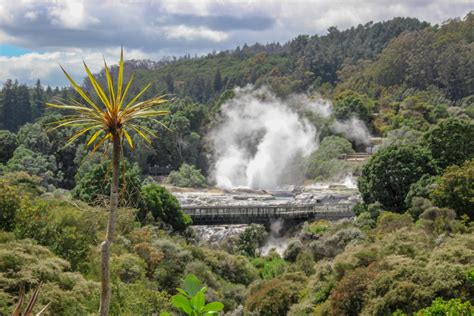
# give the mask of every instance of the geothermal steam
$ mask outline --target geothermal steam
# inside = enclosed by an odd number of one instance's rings
[[[245,88],[236,88],[235,97],[221,106],[222,122],[209,134],[214,146],[214,155],[215,161],[213,173],[218,187],[225,188],[246,187],[256,189],[274,189],[286,185],[299,183],[303,178],[303,161],[318,148],[319,131],[300,113],[309,111],[324,119],[330,117],[332,108],[331,102],[323,100],[312,100],[304,95],[295,95],[283,101],[264,88],[255,90],[250,86]],[[336,132],[344,134],[358,142],[364,139],[366,128],[361,128],[358,120],[349,122],[335,122],[329,127]]]
[[[215,175],[217,186],[225,188],[242,187],[271,189],[296,181],[288,174],[288,169],[293,169],[301,159],[310,155],[317,147],[317,131],[310,123],[288,107],[280,100],[264,89],[254,90],[250,88],[236,89],[236,96],[222,106],[223,123],[211,133],[217,159],[215,165]]]

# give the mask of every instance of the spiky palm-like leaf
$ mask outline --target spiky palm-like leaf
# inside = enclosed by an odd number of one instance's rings
[[[135,146],[130,133],[136,133],[148,143],[151,143],[151,138],[157,136],[148,128],[138,123],[142,119],[150,119],[162,124],[153,117],[166,115],[167,111],[157,109],[157,107],[167,101],[163,96],[156,97],[143,101],[138,101],[141,96],[150,88],[151,82],[128,102],[124,102],[134,79],[133,75],[124,87],[123,81],[124,61],[122,48],[120,58],[118,78],[116,87],[114,87],[112,75],[104,59],[104,63],[107,85],[106,89],[100,85],[84,61],[84,67],[91,84],[101,103],[96,103],[73,79],[61,65],[62,70],[74,88],[81,97],[84,103],[73,100],[55,103],[45,103],[50,107],[67,110],[73,113],[61,120],[53,123],[56,128],[69,126],[79,129],[68,139],[68,144],[73,142],[83,135],[90,134],[87,144],[89,146],[93,145],[94,151],[108,141],[112,140],[113,136],[118,136],[122,142],[125,139],[133,150]]]

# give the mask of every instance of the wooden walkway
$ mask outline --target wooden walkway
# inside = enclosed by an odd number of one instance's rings
[[[314,204],[302,205],[286,204],[284,205],[274,205],[220,206],[184,206],[183,211],[191,217],[194,225],[210,225],[233,224],[245,224],[254,223],[267,224],[274,220],[279,219],[300,222],[311,219],[317,219],[336,220],[344,218],[350,218],[356,215],[351,211],[353,204]]]
[[[355,162],[358,161],[364,161],[370,158],[371,155],[368,153],[356,153],[352,154],[344,154],[340,156],[339,155],[339,159],[349,161]]]

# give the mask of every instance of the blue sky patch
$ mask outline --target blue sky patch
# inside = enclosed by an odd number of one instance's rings
[[[32,51],[28,50],[16,46],[5,44],[0,44],[0,56],[5,56],[9,57],[13,56],[17,56],[25,54],[30,52]]]

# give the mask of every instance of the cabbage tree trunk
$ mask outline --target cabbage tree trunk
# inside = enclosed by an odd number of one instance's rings
[[[120,137],[114,134],[113,139],[112,166],[112,178],[110,198],[110,209],[106,234],[105,239],[101,245],[101,291],[99,316],[108,316],[111,297],[110,274],[110,263],[111,247],[114,237],[117,220],[119,189],[119,168],[121,149]]]

